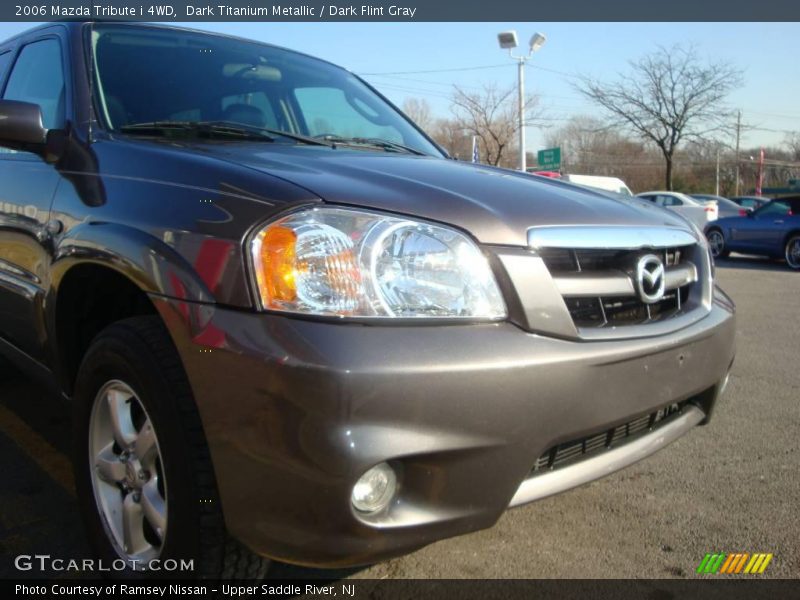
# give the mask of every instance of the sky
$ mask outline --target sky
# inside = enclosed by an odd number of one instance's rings
[[[633,60],[662,46],[693,44],[702,60],[730,62],[742,71],[744,83],[729,96],[729,107],[742,110],[743,147],[780,145],[788,131],[800,131],[800,70],[796,62],[800,52],[800,23],[275,23],[271,22],[225,23],[194,23],[186,26],[245,37],[294,49],[334,62],[366,78],[398,106],[408,97],[426,98],[436,116],[449,116],[449,97],[454,83],[470,91],[487,84],[516,85],[516,64],[497,46],[496,33],[514,28],[523,46],[534,32],[544,33],[548,40],[526,68],[526,91],[539,96],[547,124],[528,128],[528,152],[543,148],[549,131],[576,114],[599,116],[599,112],[571,87],[578,73],[612,81]],[[0,40],[29,28],[32,24],[0,22]]]

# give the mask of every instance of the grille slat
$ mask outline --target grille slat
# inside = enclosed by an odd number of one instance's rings
[[[539,254],[556,282],[575,325],[580,328],[597,328],[644,324],[668,319],[681,313],[688,301],[690,290],[697,279],[697,268],[685,258],[691,254],[688,247],[629,250],[545,248],[539,249]],[[639,296],[634,283],[636,263],[644,254],[654,254],[660,257],[667,271],[667,290],[661,300],[655,303],[644,303]]]
[[[578,462],[611,448],[618,447],[648,432],[657,429],[669,417],[681,412],[687,402],[675,403],[612,428],[598,432],[582,438],[556,445],[549,449],[536,460],[531,470],[532,474],[554,469]]]

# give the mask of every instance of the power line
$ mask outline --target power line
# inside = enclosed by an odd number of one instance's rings
[[[492,69],[513,66],[513,63],[501,63],[503,64],[484,65],[469,67],[461,67],[442,69],[437,69],[410,71],[380,72],[374,72],[358,73],[362,76],[387,76],[408,75],[429,74],[455,72],[459,72]],[[527,67],[542,71],[556,74],[573,79],[579,79],[580,75],[534,64],[526,64]]]
[[[800,121],[800,115],[795,115],[779,114],[747,109],[747,112],[758,115],[771,117],[775,118],[796,120]]]
[[[358,75],[365,76],[394,75],[410,75],[432,73],[460,72],[467,71],[483,70],[504,67],[508,67],[510,63],[502,63],[504,64],[487,65],[468,67],[464,67],[444,69],[423,70],[417,71],[384,72],[361,73]]]

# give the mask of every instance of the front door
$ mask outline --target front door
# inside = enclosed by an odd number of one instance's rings
[[[40,362],[44,357],[45,330],[43,310],[50,254],[46,229],[52,200],[60,178],[56,169],[36,154],[0,148],[0,338]],[[40,35],[25,42],[13,52],[15,56],[4,86],[2,98],[35,103],[41,106],[45,128],[64,128],[66,93],[62,39],[55,35]]]

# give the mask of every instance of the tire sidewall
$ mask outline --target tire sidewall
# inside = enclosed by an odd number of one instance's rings
[[[712,254],[714,258],[722,258],[726,255],[725,244],[725,239],[723,233],[718,229],[712,229],[707,235],[709,242],[710,246],[711,236],[715,235],[719,235],[722,239],[722,246],[717,254],[713,254],[713,249]]]
[[[800,265],[792,266],[788,259],[789,247],[795,242],[800,239],[800,235],[794,234],[788,238],[784,247],[784,258],[789,268],[794,271],[800,271]]]
[[[162,563],[168,559],[197,561],[199,554],[198,502],[189,470],[190,461],[178,411],[172,399],[172,391],[161,373],[160,366],[142,341],[131,335],[129,340],[124,340],[122,335],[117,336],[100,334],[88,352],[81,366],[76,383],[73,413],[74,466],[78,499],[92,549],[105,566],[120,565],[120,557],[115,550],[95,499],[91,472],[92,464],[89,453],[90,424],[93,404],[100,389],[108,382],[115,379],[125,382],[135,393],[147,412],[157,435],[166,484],[167,502],[167,533],[160,557]],[[127,577],[152,577],[161,578],[180,575],[179,571],[157,571],[137,572],[127,568],[123,571],[112,570],[104,575]],[[191,573],[184,572],[183,577],[191,577]]]

